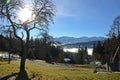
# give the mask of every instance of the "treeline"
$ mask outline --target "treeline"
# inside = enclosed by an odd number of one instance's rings
[[[47,42],[45,39],[41,39],[37,38],[35,39],[31,39],[30,41],[30,45],[32,45],[30,49],[29,48],[29,53],[27,57],[28,58],[33,59],[37,59],[46,60],[46,61],[51,63],[52,62],[63,62],[63,55],[64,57],[63,51],[61,47],[56,44],[59,44],[51,41]]]
[[[115,62],[119,62],[119,60],[120,50],[118,50],[120,46],[118,42],[119,40],[120,42],[120,36],[118,37],[114,37],[116,36],[112,37],[114,38],[108,39],[104,42],[103,43],[99,41],[98,42],[97,44],[94,44],[93,50],[93,54],[94,58],[96,61],[100,61],[104,63],[108,62],[107,63]]]
[[[28,59],[37,59],[44,60],[50,63],[53,62],[63,62],[63,51],[61,47],[59,46],[52,45],[55,44],[54,42],[50,41],[46,41],[46,40],[42,38],[40,40],[39,38],[33,39],[32,37],[29,43],[29,50],[27,56]],[[0,36],[0,51],[7,52],[14,54],[16,54],[20,55],[17,50],[17,47],[19,51],[21,48],[20,42],[16,39],[15,38],[11,38],[11,39],[8,37],[7,36],[5,37],[1,35]]]
[[[97,44],[94,44],[93,49],[93,53],[94,59],[102,62],[104,63],[108,62],[106,63],[114,63],[112,62],[117,63],[120,61],[120,16],[119,16],[115,18],[112,25],[108,35],[108,39],[106,41],[102,42],[99,41]]]
[[[87,47],[83,48],[83,47],[80,48],[79,46],[78,53],[75,54],[74,59],[75,63],[80,64],[89,64],[91,59],[90,60],[90,56],[88,54]]]
[[[88,63],[86,64],[90,63],[90,56],[89,56],[87,51],[87,47],[84,48],[80,47],[79,48],[77,53],[64,52],[62,48],[59,44],[61,43],[57,42],[54,42],[51,40],[50,39],[46,40],[46,38],[37,38],[35,39],[31,38],[29,42],[29,50],[27,56],[27,58],[32,60],[33,59],[45,60],[45,61],[50,63],[54,62],[56,63],[60,62],[64,62],[78,64],[84,64]],[[20,52],[16,50],[18,49],[18,50],[22,49],[20,43],[17,39],[13,38],[10,39],[10,38],[6,36],[7,37],[5,37],[1,35],[0,38],[0,51],[12,53],[10,54],[18,54],[20,57],[20,53],[17,52]],[[70,61],[66,61],[63,59],[67,58],[71,60]]]

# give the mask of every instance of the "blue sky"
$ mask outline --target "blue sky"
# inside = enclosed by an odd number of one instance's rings
[[[110,25],[112,25],[112,23],[115,17],[119,15],[120,15],[120,0],[53,0],[55,5],[56,5],[56,16],[54,18],[54,24],[51,24],[49,32],[49,34],[53,36],[54,37],[68,36],[72,37],[76,37],[89,36],[87,37],[96,36],[102,36],[106,37],[106,35],[110,29]]]
[[[68,36],[71,37],[81,37],[85,36],[90,37],[95,36],[99,37],[100,36],[106,37],[106,35],[109,31],[113,21],[115,17],[120,15],[120,0],[53,0],[54,3],[56,7],[56,16],[54,18],[54,24],[51,24],[49,27],[49,34],[54,37]],[[36,36],[37,35],[36,32],[38,31],[32,31],[32,36]],[[30,0],[25,0],[28,1]]]

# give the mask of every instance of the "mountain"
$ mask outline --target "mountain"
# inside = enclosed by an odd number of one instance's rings
[[[82,47],[93,48],[93,45],[98,43],[98,41],[91,41],[87,42],[83,42],[75,43],[70,43],[62,45],[63,48],[77,48]],[[101,41],[102,44],[104,41]]]
[[[81,38],[69,37],[66,36],[62,37],[54,38],[54,41],[58,41],[59,42],[68,44],[69,43],[77,43],[86,42],[99,41],[103,41],[107,39],[104,37],[79,37]]]

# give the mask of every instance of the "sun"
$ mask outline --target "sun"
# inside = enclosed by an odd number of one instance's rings
[[[25,21],[29,21],[33,19],[33,13],[31,9],[29,8],[31,7],[25,6],[23,9],[22,7],[18,13],[18,17],[20,21],[20,22],[24,23]]]

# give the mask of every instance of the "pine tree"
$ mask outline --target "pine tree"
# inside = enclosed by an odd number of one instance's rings
[[[84,52],[84,49],[82,47],[81,49],[79,45],[78,53],[76,53],[75,60],[76,63],[80,64],[84,64],[84,54],[83,56]]]

